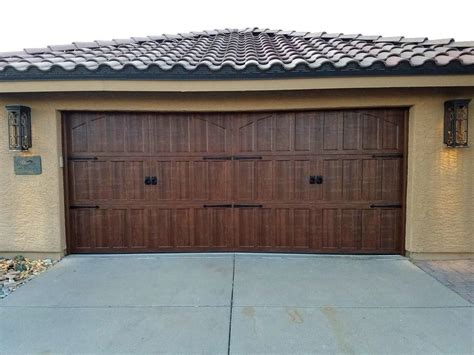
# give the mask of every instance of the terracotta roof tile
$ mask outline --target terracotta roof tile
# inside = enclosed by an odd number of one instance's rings
[[[243,30],[229,29],[138,37],[128,39],[100,40],[89,42],[76,42],[64,45],[51,45],[45,48],[30,48],[20,52],[10,52],[0,53],[0,80],[65,78],[90,78],[106,76],[113,78],[193,79],[236,78],[253,78],[334,75],[366,75],[403,74],[474,73],[474,41],[456,42],[452,39],[430,40],[423,37],[415,38],[370,36],[337,33],[284,31],[267,29],[249,28]]]

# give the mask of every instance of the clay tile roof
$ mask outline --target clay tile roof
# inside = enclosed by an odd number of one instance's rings
[[[98,40],[91,42],[75,42],[63,45],[53,45],[43,48],[29,48],[19,52],[0,53],[0,80],[103,79],[206,80],[218,79],[251,79],[334,76],[474,74],[474,41],[457,42],[451,39],[430,40],[424,37],[410,38],[399,36],[390,37],[321,32],[287,31],[256,28],[236,29],[228,29],[108,40]]]

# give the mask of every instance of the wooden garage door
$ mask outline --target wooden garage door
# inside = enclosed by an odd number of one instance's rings
[[[404,131],[405,111],[401,109],[377,109],[373,110],[327,111],[284,113],[169,114],[155,113],[92,113],[77,112],[65,114],[65,129],[67,165],[68,241],[72,253],[87,253],[177,251],[276,251],[342,253],[401,253],[403,226],[402,205],[404,193]]]

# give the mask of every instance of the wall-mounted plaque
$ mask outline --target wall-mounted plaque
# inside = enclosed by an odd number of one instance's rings
[[[16,175],[38,175],[42,173],[41,160],[41,156],[14,156],[14,170]]]

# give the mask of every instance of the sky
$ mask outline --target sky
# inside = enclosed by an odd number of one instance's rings
[[[11,51],[26,48],[42,47],[52,44],[64,44],[76,41],[107,40],[117,38],[141,37],[151,35],[229,28],[241,28],[254,27],[314,32],[359,33],[367,35],[443,38],[454,38],[460,41],[474,40],[474,1],[462,0],[441,1],[409,0],[384,1],[364,0],[315,0],[311,1],[285,0],[261,1],[235,0],[231,1],[203,0],[199,1],[175,0],[160,1],[138,0],[78,0],[74,1],[40,0],[3,0],[1,5],[0,36],[0,51]]]

